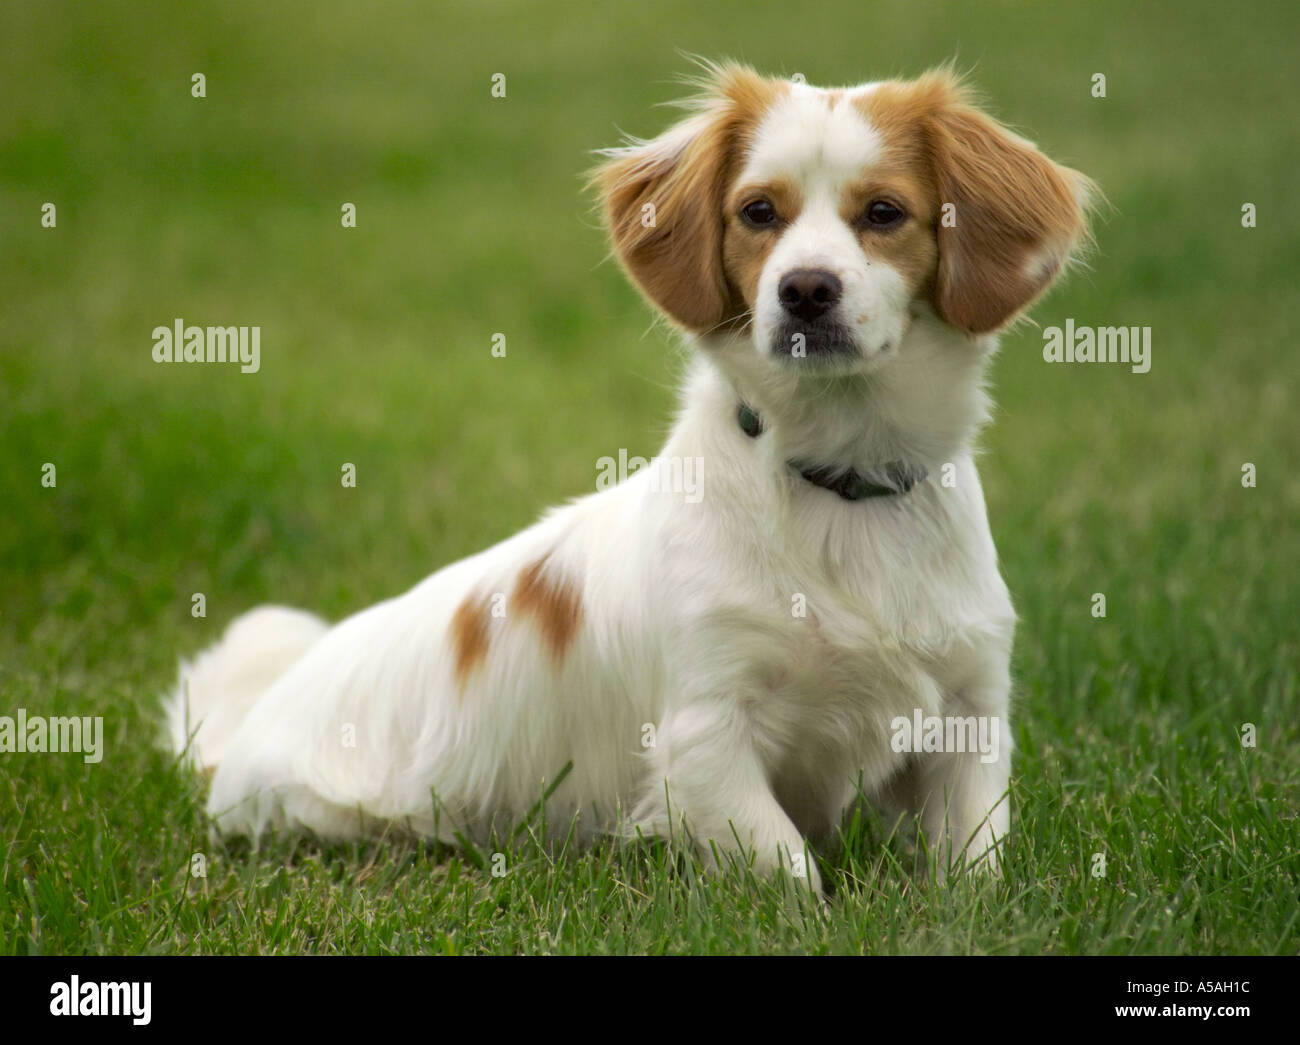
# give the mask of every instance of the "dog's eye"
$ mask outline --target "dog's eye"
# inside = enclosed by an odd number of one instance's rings
[[[902,223],[906,216],[905,212],[897,206],[885,200],[875,200],[869,204],[864,215],[865,223],[874,228],[879,229],[893,228]]]
[[[751,202],[741,209],[741,219],[752,228],[765,228],[776,224],[778,217],[774,206],[767,200],[760,199]]]

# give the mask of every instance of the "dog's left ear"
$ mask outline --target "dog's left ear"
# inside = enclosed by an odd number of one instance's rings
[[[928,114],[928,138],[942,204],[951,204],[952,223],[938,222],[939,265],[935,293],[936,308],[948,323],[973,335],[994,331],[1013,320],[1056,279],[1087,234],[1086,214],[1096,191],[1091,181],[1076,171],[1053,163],[1031,143],[1018,137],[971,105],[957,81],[945,72],[927,78],[932,97],[938,96]]]
[[[606,161],[594,172],[590,182],[600,194],[614,251],[646,298],[680,325],[696,333],[712,330],[738,315],[744,307],[726,275],[722,255],[723,220],[722,200],[734,158],[777,86],[741,66],[709,66],[704,93],[692,106],[698,111],[656,138],[605,151]]]

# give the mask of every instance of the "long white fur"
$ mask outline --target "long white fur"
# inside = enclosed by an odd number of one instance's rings
[[[841,178],[870,151],[870,129],[854,111],[816,124],[798,116],[802,87],[758,134],[750,164],[803,172],[806,211],[769,259],[760,294],[775,301],[774,282],[789,267],[816,262],[859,274],[845,284],[878,326],[863,328],[864,370],[819,381],[795,378],[763,350],[767,315],[760,306],[751,335],[711,335],[693,355],[678,418],[657,462],[617,486],[552,511],[535,526],[331,627],[298,611],[265,607],[235,621],[216,645],[186,666],[167,706],[173,746],[213,773],[208,809],[220,831],[256,836],[272,826],[349,837],[396,822],[426,835],[481,837],[522,817],[569,761],[573,769],[548,803],[550,824],[566,828],[575,813],[583,838],[605,831],[688,834],[699,844],[752,851],[760,870],[800,864],[806,839],[830,833],[859,789],[891,812],[917,813],[933,846],[990,860],[1009,827],[1009,660],[1015,616],[997,565],[971,445],[988,409],[981,378],[995,338],[968,338],[946,325],[928,305],[899,298],[899,277],[886,266],[863,267],[831,204]],[[456,606],[470,596],[509,596],[522,569],[546,555],[548,575],[572,584],[582,602],[578,634],[558,663],[528,618],[492,617],[487,655],[460,685],[448,630]],[[973,752],[912,756],[891,750],[890,722],[919,708],[926,715],[997,715],[1003,726],[999,757],[987,765]],[[907,495],[849,503],[800,479],[785,463],[790,459],[875,464],[902,458],[926,468],[931,477]],[[654,475],[674,458],[703,460],[703,498],[696,504]],[[756,441],[735,423],[739,397],[761,412],[767,431]],[[839,140],[852,120],[862,125],[853,148]],[[796,594],[806,599],[806,618],[791,612]],[[952,465],[953,486],[938,481],[944,465]]]

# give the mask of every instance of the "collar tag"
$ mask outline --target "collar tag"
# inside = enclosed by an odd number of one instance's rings
[[[737,419],[741,429],[749,438],[756,438],[763,433],[763,426],[761,420],[755,411],[742,402],[738,407]]]

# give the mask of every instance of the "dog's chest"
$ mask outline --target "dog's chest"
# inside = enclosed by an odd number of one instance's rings
[[[829,684],[847,668],[861,679],[873,663],[887,661],[899,668],[933,669],[952,656],[955,649],[968,647],[1013,619],[1008,593],[996,567],[996,555],[983,511],[970,504],[954,510],[936,490],[916,493],[914,503],[865,506],[809,519],[778,534],[768,534],[765,549],[738,549],[728,568],[748,575],[747,585],[756,588],[757,602],[772,613],[771,626],[787,628],[794,638],[800,659],[811,673],[825,675]],[[763,565],[755,571],[754,560],[761,557]]]
[[[1000,579],[969,572],[952,574],[922,553],[912,563],[916,573],[873,571],[860,559],[852,576],[845,568],[787,574],[770,586],[769,599],[788,598],[788,615],[774,613],[767,621],[766,641],[755,640],[753,651],[759,679],[749,706],[753,722],[772,754],[768,765],[775,785],[792,816],[809,830],[827,827],[847,797],[843,790],[854,779],[870,796],[904,767],[909,756],[894,743],[898,721],[931,720],[951,713],[967,692],[1009,648],[1010,610]],[[783,643],[772,636],[789,635]]]
[[[937,490],[915,504],[879,506],[883,511],[845,512],[762,535],[761,540],[720,542],[711,549],[705,574],[712,589],[700,602],[709,610],[696,624],[707,646],[703,655],[724,664],[754,696],[754,710],[780,734],[826,733],[852,746],[871,745],[886,737],[889,723],[899,716],[942,713],[942,706],[1008,650],[1014,617],[980,503],[942,511]]]
[[[970,612],[971,595],[931,580],[918,579],[900,584],[863,576],[856,585],[844,577],[801,577],[778,583],[772,599],[788,598],[788,617],[773,615],[769,627],[789,634],[788,642],[770,644],[771,660],[785,668],[771,676],[784,698],[841,718],[865,717],[873,722],[922,706],[928,711],[959,683],[964,651],[979,640],[986,627],[984,615]]]

